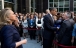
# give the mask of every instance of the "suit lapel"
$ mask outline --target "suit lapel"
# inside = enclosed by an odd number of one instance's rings
[[[50,16],[52,15],[48,14],[49,17],[48,17],[54,24],[54,18]]]

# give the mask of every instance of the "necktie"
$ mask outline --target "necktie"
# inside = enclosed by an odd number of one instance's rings
[[[52,16],[51,15],[53,22],[54,24],[54,17]]]

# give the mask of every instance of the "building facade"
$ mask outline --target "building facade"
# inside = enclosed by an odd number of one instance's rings
[[[40,3],[43,3],[43,12],[45,12],[45,10],[50,8],[54,7],[58,9],[58,12],[63,12],[67,10],[68,11],[72,11],[76,12],[76,0],[44,0]]]
[[[76,12],[76,0],[0,0],[0,10],[6,7],[10,7],[16,12],[26,13],[31,12],[39,12],[37,13],[41,12],[45,12],[45,10],[50,8],[55,7],[58,9],[58,12],[63,12],[67,10],[69,11],[73,11]]]
[[[48,0],[48,8],[56,7],[58,10],[58,12],[63,12],[67,10],[70,11],[75,11],[74,8],[74,4],[72,3],[76,0]]]
[[[45,10],[50,8],[55,7],[58,9],[58,12],[63,12],[67,10],[68,11],[72,11],[76,12],[76,0],[31,0],[30,5],[31,3],[31,7],[29,6],[28,9],[30,7],[30,9],[27,10],[31,10],[31,12],[35,12],[35,11],[39,13],[40,12],[45,12]],[[33,4],[32,5],[32,3],[33,3]],[[27,4],[26,5],[27,7]],[[32,8],[34,9],[31,9]]]
[[[6,7],[10,7],[12,10],[16,12],[17,10],[17,0],[0,0],[0,10],[6,8]]]
[[[0,0],[0,10],[6,7],[10,7],[14,10],[13,11],[20,13],[24,13],[35,12],[39,12],[37,13],[41,12],[45,12],[45,10],[50,8],[55,7],[58,9],[58,12],[63,12],[67,10],[69,11],[73,11],[76,12],[76,0]]]

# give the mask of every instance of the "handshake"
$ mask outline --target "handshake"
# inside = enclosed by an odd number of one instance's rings
[[[59,28],[61,27],[57,27],[57,30],[61,29]]]

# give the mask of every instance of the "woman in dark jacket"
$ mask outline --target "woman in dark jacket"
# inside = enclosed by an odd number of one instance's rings
[[[1,48],[23,48],[22,45],[23,44],[24,44],[28,41],[25,39],[21,41],[20,35],[19,34],[17,30],[14,26],[15,25],[12,25],[13,22],[17,20],[16,16],[12,10],[8,8],[6,9],[4,9],[0,11],[0,36],[1,44]]]

